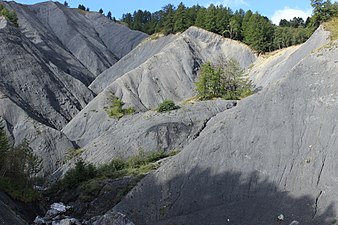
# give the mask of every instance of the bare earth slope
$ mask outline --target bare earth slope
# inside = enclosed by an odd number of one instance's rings
[[[202,62],[214,61],[221,55],[226,58],[234,58],[239,61],[243,68],[248,68],[256,59],[254,53],[245,45],[229,39],[225,39],[217,35],[195,27],[191,27],[161,51],[150,58],[140,66],[130,71],[114,81],[114,82],[103,91],[106,96],[112,93],[121,98],[125,102],[134,106],[139,110],[146,110],[154,108],[165,99],[171,99],[176,102],[179,102],[195,95],[195,87],[194,83],[197,78],[197,73]]]
[[[0,53],[2,60],[0,67],[0,91],[22,108],[33,118],[49,126],[57,128],[61,128],[89,102],[93,98],[93,94],[83,83],[66,73],[60,70],[44,55],[16,28],[12,26],[5,20],[2,17],[0,23],[5,24],[0,30]]]
[[[122,74],[121,66],[129,63],[137,68],[124,67],[128,72],[116,80],[96,97],[71,121],[66,125],[62,131],[72,140],[82,147],[101,135],[112,127],[115,119],[111,118],[112,122],[106,122],[109,118],[107,112],[111,104],[113,94],[121,98],[126,105],[135,107],[139,111],[145,111],[156,108],[164,99],[172,99],[176,102],[180,102],[195,95],[195,83],[200,64],[217,58],[222,55],[228,58],[232,57],[237,59],[245,69],[256,60],[255,54],[245,45],[222,37],[195,27],[192,27],[176,37],[171,36],[162,38],[154,41],[149,41],[140,45],[126,56],[118,63],[119,67],[114,66],[105,73],[101,74],[99,78],[104,80],[106,75],[108,82],[111,78],[110,71],[120,75]],[[156,50],[148,50],[145,54],[143,50],[145,46]],[[149,58],[144,61],[143,57]],[[134,63],[137,59],[138,63]],[[139,62],[143,62],[139,66]]]
[[[336,221],[337,183],[338,171],[336,165],[336,141],[338,132],[335,121],[338,109],[337,100],[338,42],[314,50],[307,54],[279,78],[258,93],[240,102],[237,107],[219,114],[211,120],[198,138],[192,142],[178,155],[154,173],[147,177],[114,209],[126,214],[137,224],[257,224],[264,225],[279,224],[277,217],[283,213],[285,224],[319,224],[331,224]],[[313,38],[320,38],[324,46],[329,35],[320,28]],[[306,43],[298,49],[306,52]]]
[[[175,35],[169,35],[156,40],[147,39],[129,53],[110,68],[106,70],[102,73],[93,81],[89,87],[93,91],[98,94],[99,93],[110,84],[118,78],[141,65],[150,58],[159,53],[165,47],[178,37]]]
[[[111,124],[108,130],[104,132],[96,138],[92,140],[83,147],[85,150],[81,157],[87,161],[97,164],[107,163],[113,158],[125,158],[139,154],[140,151],[147,152],[152,152],[160,150],[181,150],[193,140],[197,138],[199,134],[209,120],[219,113],[235,106],[237,102],[220,100],[209,102],[200,102],[193,104],[184,105],[181,109],[165,113],[159,113],[151,111],[144,113],[139,113],[133,116],[127,117],[115,122],[110,119],[102,122]]]

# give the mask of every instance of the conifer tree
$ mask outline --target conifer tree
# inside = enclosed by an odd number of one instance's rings
[[[109,11],[107,14],[107,18],[111,20],[112,20],[112,13]]]
[[[171,4],[169,4],[163,8],[164,14],[163,30],[164,34],[167,34],[174,33],[174,15],[175,9],[173,5]]]
[[[174,32],[181,32],[187,29],[188,27],[186,11],[186,9],[185,5],[181,2],[178,7],[175,13],[174,18],[175,21],[174,26]]]

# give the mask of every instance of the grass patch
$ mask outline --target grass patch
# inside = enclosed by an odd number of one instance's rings
[[[323,24],[326,31],[327,30],[331,32],[330,37],[331,41],[334,41],[338,39],[338,17],[335,17],[330,20],[331,21],[326,22]]]
[[[164,34],[162,33],[156,33],[152,34],[149,38],[151,40],[156,40],[162,37],[164,37]]]
[[[82,148],[71,148],[67,150],[65,156],[65,160],[66,162],[75,158],[77,158],[86,150]]]

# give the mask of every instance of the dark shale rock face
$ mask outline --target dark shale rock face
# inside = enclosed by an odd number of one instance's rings
[[[69,9],[58,3],[46,2],[29,6],[10,2],[1,2],[6,7],[17,12],[19,20],[19,28],[15,27],[3,17],[0,18],[0,116],[5,120],[5,124],[13,142],[18,145],[24,138],[31,142],[30,146],[42,157],[44,164],[44,172],[50,173],[62,165],[66,149],[78,147],[59,131],[94,98],[94,93],[87,87],[95,78],[99,74],[111,66],[148,36],[140,32],[133,31],[124,26],[115,23],[100,14],[80,11],[76,9]],[[116,35],[109,35],[114,31]]]

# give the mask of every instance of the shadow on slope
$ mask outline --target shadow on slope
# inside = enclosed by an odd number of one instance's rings
[[[26,221],[33,221],[37,215],[43,214],[42,213],[43,209],[42,208],[42,204],[37,203],[25,203],[13,200],[7,194],[0,190],[0,224],[11,224],[20,225],[27,224]]]
[[[261,176],[258,172],[247,173],[233,172],[218,173],[209,169],[202,170],[196,167],[189,174],[176,176],[172,178],[156,178],[157,172],[148,176],[132,191],[128,195],[128,197],[113,209],[124,213],[137,224],[160,224],[165,225],[169,224],[184,225],[223,225],[227,224],[236,225],[253,225],[257,224],[262,225],[285,224],[327,225],[336,224],[335,203],[331,203],[327,208],[321,208],[317,206],[319,197],[310,196],[306,194],[306,190],[301,190],[291,191],[282,189],[283,184],[277,184],[270,181],[268,177]],[[170,180],[160,184],[156,182],[162,179]],[[278,220],[278,216],[283,214],[284,218],[283,221]]]

